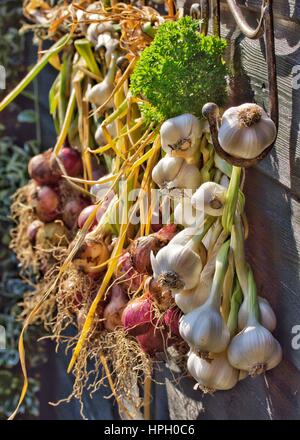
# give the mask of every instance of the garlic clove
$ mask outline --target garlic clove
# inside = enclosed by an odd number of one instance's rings
[[[198,189],[191,197],[191,203],[194,208],[199,211],[204,211],[207,215],[218,216],[222,215],[226,198],[226,188],[214,182],[204,182]]]
[[[264,298],[258,296],[258,302],[260,313],[260,321],[263,326],[272,332],[275,330],[277,322],[275,314],[273,310],[268,301]],[[247,303],[248,299],[248,295],[244,300],[239,311],[238,318],[238,326],[240,330],[244,329],[247,325],[248,317],[248,307]]]
[[[197,284],[202,267],[202,262],[200,257],[192,250],[188,246],[184,246],[176,244],[171,244],[171,242],[159,251],[155,256],[151,252],[151,261],[154,278],[164,287],[166,287],[175,292],[185,289],[192,289]]]
[[[219,311],[212,307],[208,301],[205,304],[195,309],[181,318],[179,330],[182,338],[188,343],[192,350],[205,357],[210,353],[220,353],[226,349],[229,343],[230,337],[229,329],[227,327]]]
[[[232,107],[224,112],[221,123],[218,136],[220,145],[224,151],[234,157],[245,159],[253,159],[259,156],[267,147],[273,143],[276,138],[277,130],[274,123],[260,106],[252,103],[247,103],[237,107]]]
[[[189,372],[198,383],[201,390],[205,393],[211,394],[218,390],[228,390],[233,388],[238,383],[239,371],[232,367],[228,361],[226,352],[223,352],[215,356],[213,360],[209,361],[201,358],[192,352],[188,355],[187,367]]]
[[[250,324],[234,337],[231,342],[228,349],[228,358],[231,365],[238,369],[247,371],[253,377],[277,366],[280,362],[282,358],[282,351],[279,343],[273,336],[271,332],[257,322],[254,321]]]
[[[95,85],[88,91],[87,96],[87,100],[92,103],[98,106],[101,106],[110,96],[113,91],[114,87],[112,83],[111,83],[105,79],[102,82]],[[113,107],[113,98],[106,104],[105,108],[108,109]]]

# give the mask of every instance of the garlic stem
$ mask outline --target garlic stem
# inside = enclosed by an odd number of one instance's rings
[[[253,324],[253,320],[255,322],[259,322],[260,316],[257,293],[257,289],[252,269],[249,266],[248,277],[248,290],[249,300],[247,303],[249,315],[248,316],[248,320],[247,325]]]
[[[237,279],[236,281],[234,291],[232,295],[230,307],[230,311],[227,323],[227,325],[229,329],[231,337],[235,336],[237,332],[238,328],[238,315],[241,304],[242,304],[243,296],[240,284],[239,283]]]
[[[186,246],[189,247],[193,247],[197,246],[198,243],[202,242],[202,241],[204,237],[215,221],[217,219],[214,217],[210,216],[205,219],[201,233],[195,233],[191,239],[187,242]]]
[[[209,298],[208,303],[217,309],[220,308],[222,287],[224,279],[228,265],[228,253],[230,244],[230,240],[227,240],[221,247],[217,255],[216,262],[215,272],[214,276],[211,290]]]
[[[236,270],[237,276],[244,296],[246,297],[248,293],[247,266],[245,256],[244,239],[241,219],[240,215],[236,215],[235,218],[234,224],[232,228],[231,239],[231,244],[233,251],[234,255],[234,259]]]
[[[237,204],[239,192],[241,169],[240,167],[233,166],[232,171],[231,177],[228,189],[226,195],[226,199],[222,219],[222,225],[226,232],[230,233],[232,228],[233,223],[236,211]]]

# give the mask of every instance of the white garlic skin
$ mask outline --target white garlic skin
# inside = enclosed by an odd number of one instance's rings
[[[255,104],[247,103],[237,107],[232,107],[225,111],[222,117],[221,125],[218,136],[220,145],[224,151],[234,157],[245,159],[253,159],[259,156],[267,147],[273,143],[276,138],[277,132],[274,122],[271,120],[263,109]],[[261,114],[261,118],[258,122],[254,122],[252,126],[247,126],[241,125],[240,113],[249,109],[258,109]]]
[[[187,290],[183,290],[174,294],[174,299],[176,304],[181,310],[185,314],[192,312],[195,309],[205,303],[207,299],[210,292],[211,285],[208,285],[207,289],[199,283],[194,289]]]
[[[195,165],[189,164],[183,159],[178,157],[165,156],[165,157],[161,159],[153,169],[152,172],[152,178],[155,183],[161,188],[174,189],[187,189],[193,191],[200,185],[201,181],[201,175],[199,169]]]
[[[165,121],[162,125],[160,131],[162,147],[168,154],[173,156],[188,157],[192,156],[200,148],[200,139],[202,131],[200,120],[192,114],[183,114]]]
[[[119,42],[116,38],[112,38],[111,34],[107,32],[103,32],[105,33],[102,33],[98,36],[96,45],[95,49],[98,50],[101,48],[105,49],[105,61],[107,65],[109,65],[111,61],[112,54],[116,51],[119,46]]]
[[[198,216],[196,211],[191,204],[191,202],[190,198],[186,197],[184,197],[182,201],[178,203],[177,204],[174,210],[174,222],[175,224],[179,224],[185,227],[185,228],[190,227],[196,224],[197,220],[199,223],[197,224],[201,225],[203,221],[203,216],[200,222],[200,216],[199,214]]]
[[[160,187],[164,187],[167,183],[172,181],[175,179],[184,163],[184,159],[175,157],[166,156],[160,160],[155,166],[152,171],[152,178],[155,183]]]
[[[219,311],[212,307],[209,302],[207,302],[181,318],[179,329],[181,337],[187,342],[193,351],[198,352],[205,352],[220,353],[226,350],[230,340],[230,332]]]
[[[95,140],[98,146],[105,146],[108,142],[105,137],[103,130],[102,125],[99,125],[95,133]],[[117,136],[117,132],[115,122],[112,122],[106,127],[111,137],[113,138]]]
[[[188,357],[187,366],[189,372],[197,382],[201,390],[206,393],[212,393],[218,390],[228,390],[233,388],[238,383],[239,371],[231,366],[228,361],[226,351],[214,356],[214,359],[209,362],[206,360],[201,358],[195,353],[191,352]]]
[[[226,196],[226,188],[219,184],[214,182],[204,182],[191,197],[191,202],[196,210],[203,211],[207,214],[213,216],[221,216],[223,212]]]
[[[175,292],[184,289],[191,289],[196,286],[202,269],[202,262],[200,257],[191,249],[187,246],[183,246],[178,244],[173,244],[169,243],[168,245],[159,250],[155,257],[152,251],[151,256],[151,263],[153,271],[153,275],[155,279],[161,279],[166,281],[165,285]],[[173,274],[174,278],[174,283],[170,280],[169,285],[165,278],[170,278],[168,274]]]
[[[88,101],[98,106],[102,106],[107,99],[109,98],[112,93],[114,89],[114,85],[109,80],[105,79],[103,81],[95,85],[88,91],[87,96]],[[105,109],[108,109],[113,107],[113,98],[111,98],[109,102],[106,104]]]
[[[232,339],[228,349],[228,359],[232,366],[240,370],[248,371],[250,375],[255,376],[276,367],[280,362],[282,358],[282,350],[280,344],[273,336],[271,332],[257,322],[252,319],[252,323],[248,323],[247,327],[245,328]]]
[[[260,320],[261,324],[271,332],[275,330],[277,322],[275,314],[273,310],[268,301],[264,298],[258,296],[258,302],[260,313]],[[244,329],[246,327],[248,319],[248,307],[247,303],[248,299],[248,295],[244,300],[240,308],[238,316],[238,326],[240,330]]]

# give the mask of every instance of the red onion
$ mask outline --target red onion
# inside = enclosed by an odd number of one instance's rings
[[[44,153],[35,156],[29,161],[28,168],[28,172],[31,178],[35,180],[38,184],[42,185],[47,184],[53,184],[57,183],[58,179],[60,179],[61,174],[57,166],[54,166],[51,160],[52,154],[52,150],[49,150]]]
[[[68,201],[64,207],[62,215],[63,220],[66,226],[71,229],[76,226],[77,226],[77,223],[78,217],[87,204],[86,200],[85,200],[81,198],[77,198],[72,200]]]
[[[58,194],[49,186],[42,186],[37,190],[36,197],[36,211],[38,216],[40,220],[46,222],[50,222],[57,218],[59,213],[59,204],[60,202]]]
[[[75,177],[81,175],[83,171],[83,168],[82,161],[80,153],[76,150],[68,147],[65,147],[59,152],[58,157],[61,161],[65,169],[68,176]]]
[[[27,236],[31,244],[35,244],[36,238],[39,228],[43,226],[43,224],[40,220],[36,220],[29,224],[29,225],[27,229]]]
[[[130,252],[132,265],[135,270],[140,273],[145,274],[152,274],[152,268],[150,258],[151,251],[155,254],[173,238],[176,232],[176,225],[167,225],[159,230],[157,233],[154,233],[147,236],[136,239],[132,244],[130,248]]]
[[[116,270],[116,278],[118,278],[122,284],[124,288],[128,291],[137,291],[143,282],[143,275],[139,274],[133,267],[131,261],[130,253],[125,251],[118,260],[118,264]]]
[[[172,338],[168,337],[168,333],[165,329],[157,328],[151,325],[147,333],[142,334],[137,336],[136,338],[139,344],[143,351],[152,357],[154,357],[156,353],[160,353],[165,351],[167,347],[172,345],[176,342],[176,338]]]
[[[78,217],[77,224],[78,222],[78,227],[81,229],[84,225],[89,216],[93,213],[92,212],[98,208],[97,205],[89,205],[82,210]],[[95,217],[89,229],[90,230],[91,230],[96,226],[98,222],[96,216]]]
[[[110,191],[107,196],[107,199],[101,203],[101,207],[100,205],[96,215],[97,221],[98,222],[100,222],[101,219],[107,210],[109,206],[111,201],[115,195],[114,191]]]
[[[182,314],[181,310],[177,307],[171,307],[173,308],[168,309],[164,315],[164,321],[167,327],[168,327],[172,334],[178,337],[181,337],[179,331],[179,322],[182,315]]]
[[[119,285],[114,285],[111,289],[111,295],[110,300],[108,304],[104,310],[103,317],[105,318],[104,325],[105,329],[111,331],[115,330],[118,327],[122,327],[122,321],[121,319],[123,310],[128,302],[128,297]]]
[[[141,297],[130,302],[125,308],[122,315],[122,323],[125,329],[133,336],[141,335],[149,331],[149,329],[152,325],[151,323],[153,320],[152,303],[149,297]]]

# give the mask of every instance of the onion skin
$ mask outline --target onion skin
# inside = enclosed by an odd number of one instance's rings
[[[38,231],[44,224],[39,220],[35,220],[28,226],[27,231],[27,237],[31,244],[35,244]]]
[[[139,274],[133,267],[131,261],[130,252],[125,252],[119,257],[118,264],[116,270],[116,278],[120,278],[120,281],[125,290],[130,291],[137,291],[143,282],[143,275]]]
[[[36,195],[36,211],[37,215],[41,221],[46,222],[50,222],[58,218],[59,214],[59,206],[60,202],[58,194],[49,186],[43,186],[38,189]]]
[[[173,308],[168,309],[166,313],[164,315],[164,322],[169,329],[171,333],[172,334],[180,338],[181,338],[179,330],[179,322],[182,315],[182,314],[181,310],[177,307],[173,307]]]
[[[31,178],[35,180],[39,185],[56,184],[60,178],[61,174],[57,167],[53,163],[51,159],[53,153],[51,149],[43,153],[35,156],[29,161],[28,168],[28,172]]]
[[[122,323],[125,329],[130,335],[135,336],[141,335],[147,333],[152,325],[153,318],[152,307],[152,301],[147,297],[143,297],[134,300],[128,303],[124,310],[122,314]]]
[[[39,228],[37,232],[36,239],[36,244],[40,246],[44,249],[48,249],[54,246],[67,246],[68,242],[67,241],[67,232],[61,221],[60,223],[58,220],[57,222],[46,223],[43,227]]]
[[[137,336],[136,338],[142,350],[151,357],[155,357],[155,354],[165,352],[166,348],[172,345],[176,342],[176,338],[172,338],[168,337],[168,333],[165,329],[155,328],[152,324],[147,333]]]
[[[63,209],[62,217],[64,222],[66,226],[70,229],[74,228],[77,224],[78,218],[83,209],[87,206],[87,201],[82,198],[76,198],[78,199],[74,199],[67,202]]]
[[[159,230],[158,232],[136,239],[132,244],[130,248],[131,263],[134,269],[138,272],[142,274],[147,274],[151,275],[153,271],[150,258],[151,250],[155,254],[171,240],[174,236],[176,232],[176,225],[167,225]]]
[[[155,300],[161,312],[165,312],[166,311],[171,307],[175,305],[175,304],[171,291],[167,289],[163,289],[157,280],[156,280],[152,277],[148,277],[145,282],[144,286],[144,290],[148,293],[151,298]]]
[[[114,331],[118,327],[122,327],[122,314],[125,307],[128,302],[128,298],[122,288],[118,285],[113,285],[111,291],[111,295],[110,300],[108,304],[105,308],[103,314],[104,320],[105,318],[104,325],[105,329],[109,331]]]
[[[90,206],[86,206],[80,213],[78,217],[77,223],[79,228],[82,229],[85,223],[88,218],[92,213],[92,212],[98,208],[97,205],[88,205]],[[95,217],[91,225],[90,226],[89,231],[91,231],[98,223],[96,216]]]
[[[83,174],[83,168],[82,161],[80,153],[76,150],[72,148],[66,147],[65,147],[59,152],[58,157],[62,163],[66,171],[68,176],[75,177]]]

